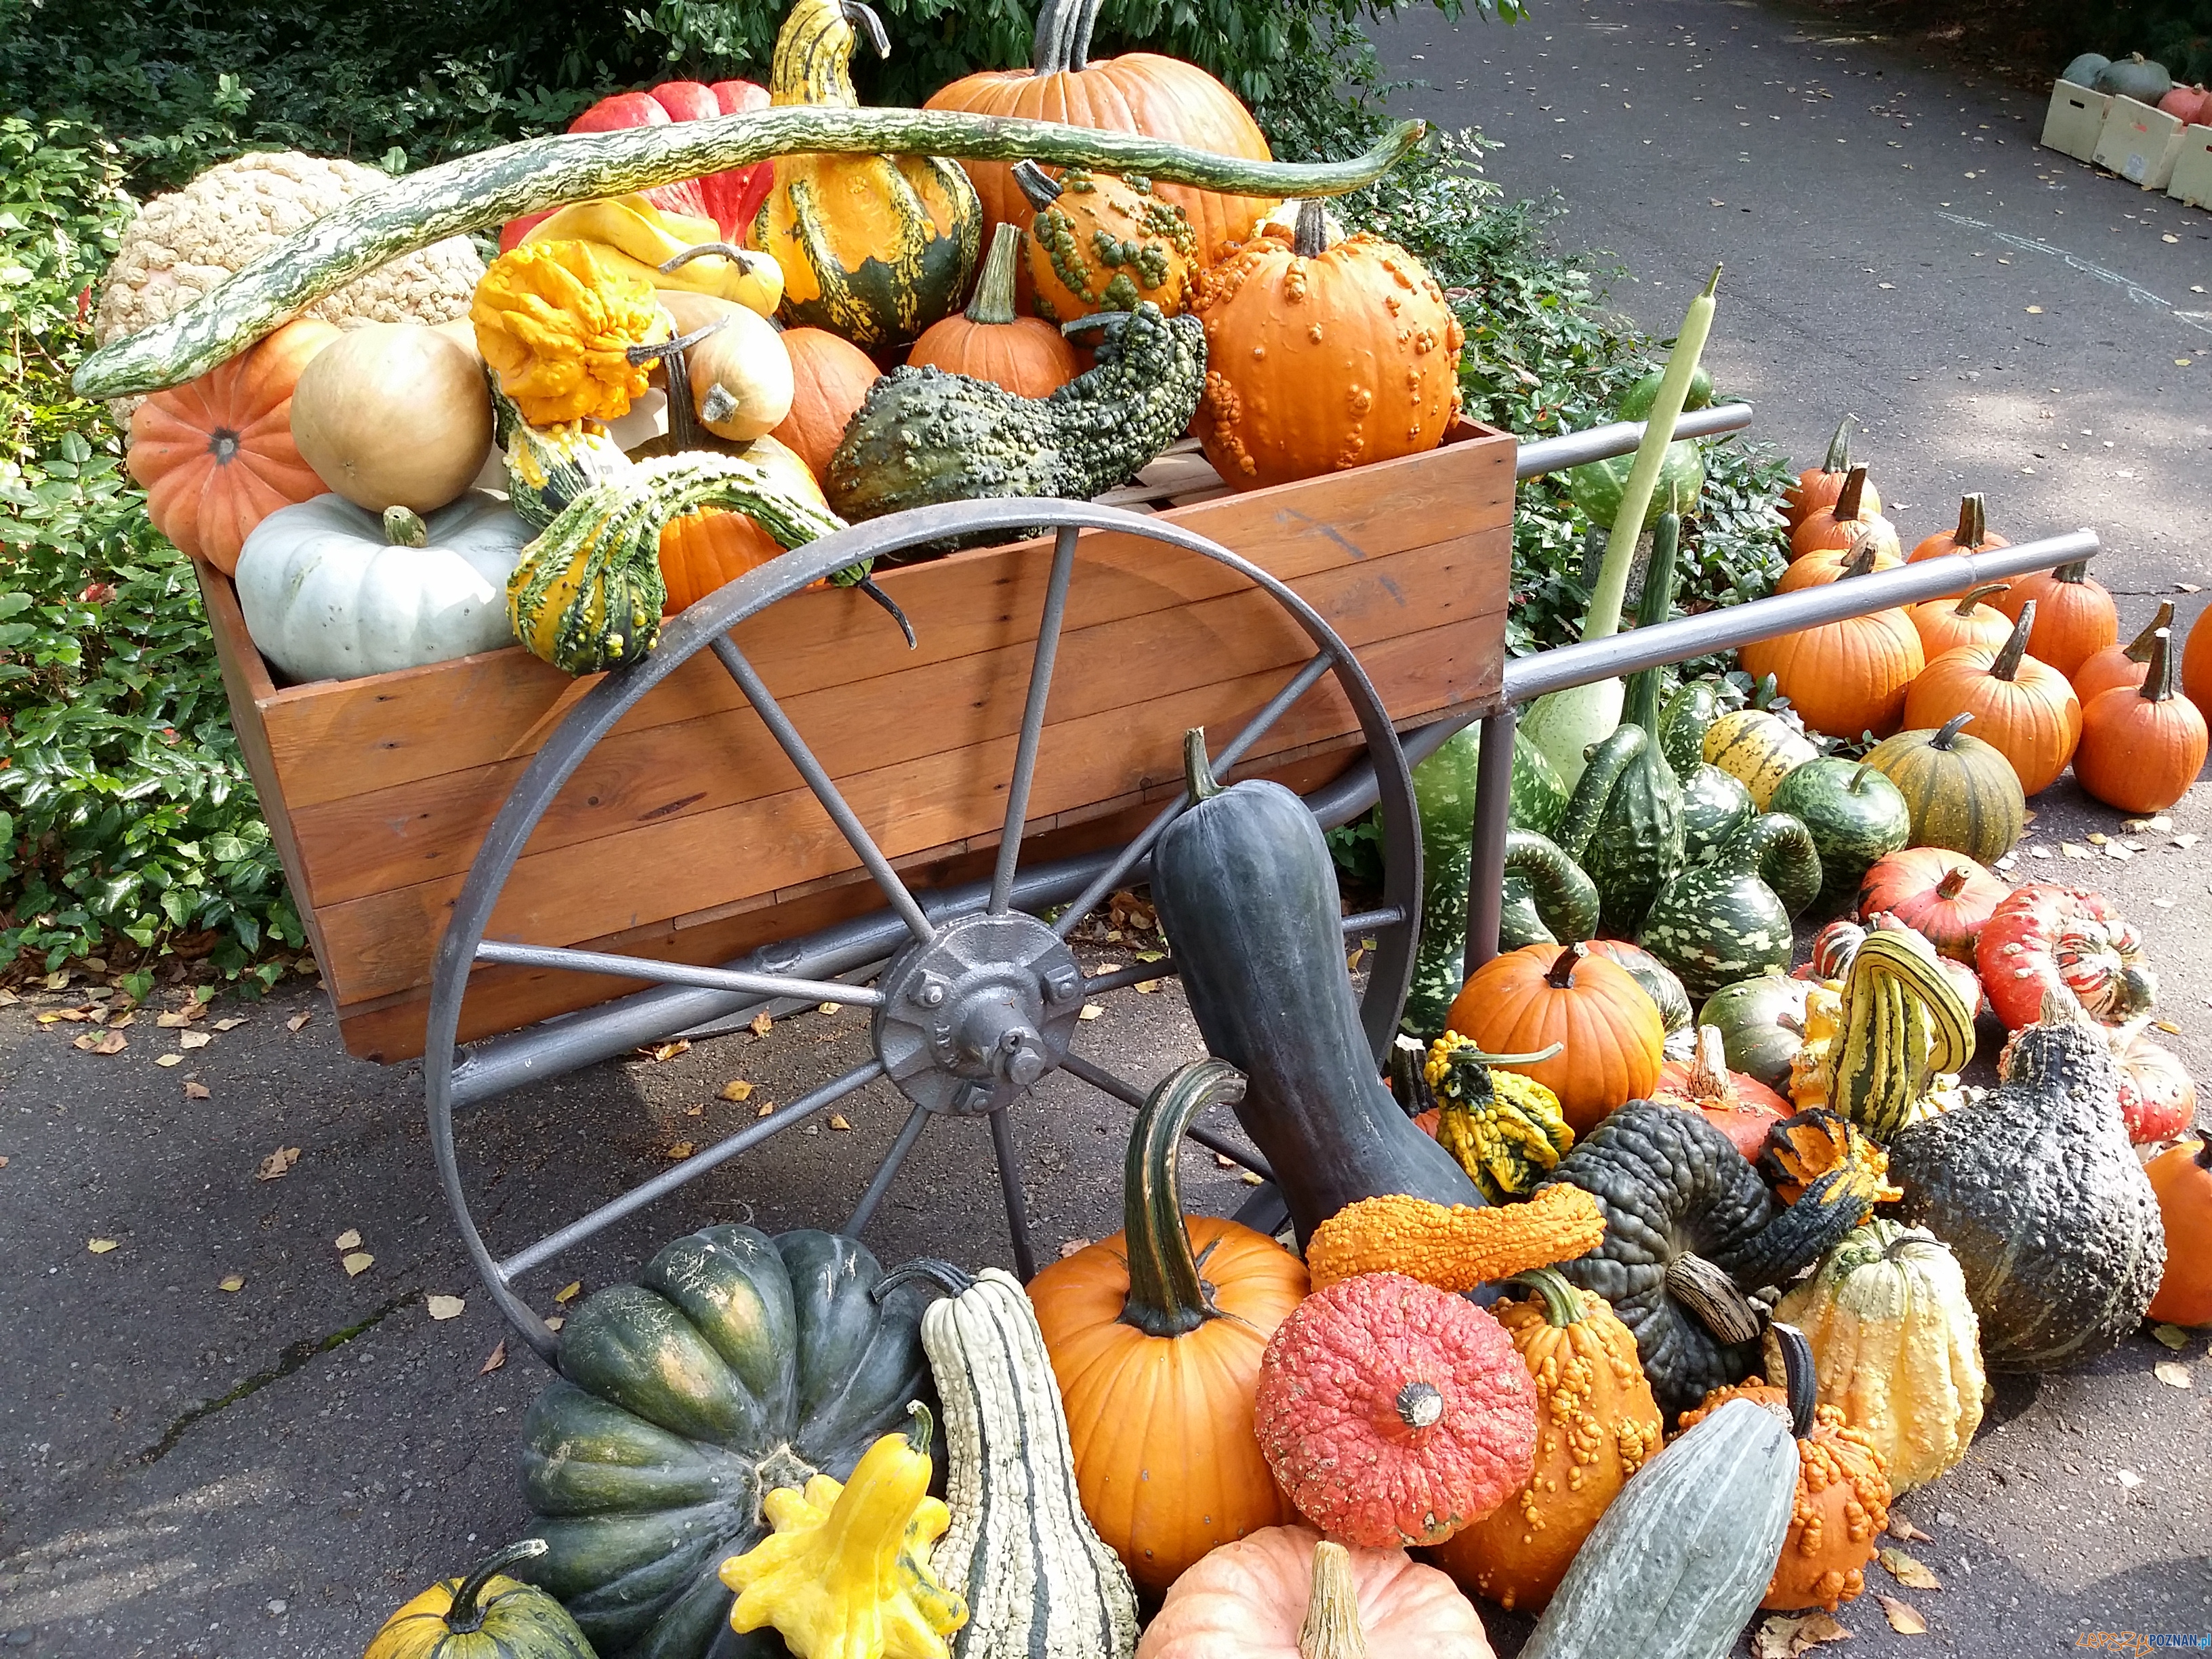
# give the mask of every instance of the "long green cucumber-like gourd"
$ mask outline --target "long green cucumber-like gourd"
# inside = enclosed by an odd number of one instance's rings
[[[1601,909],[1600,893],[1589,877],[1548,838],[1533,831],[1514,829],[1508,832],[1498,944],[1502,951],[1533,943],[1574,943],[1591,939],[1597,930]]]
[[[1448,1152],[1413,1126],[1382,1086],[1362,1028],[1346,964],[1340,896],[1328,849],[1306,805],[1283,786],[1255,779],[1223,788],[1210,777],[1202,730],[1186,733],[1186,768],[1192,803],[1164,833],[1154,854],[1152,892],[1207,1053],[1244,1071],[1249,1082],[1236,1115],[1272,1168],[1301,1244],[1321,1223],[1359,1199],[1401,1193],[1446,1205],[1481,1206],[1482,1195]]]
[[[896,154],[1079,165],[1235,193],[1279,198],[1340,195],[1378,179],[1426,134],[1422,121],[1399,122],[1366,154],[1345,162],[1306,165],[1257,161],[1212,154],[1142,135],[957,112],[792,106],[653,126],[535,138],[436,165],[354,198],[311,222],[169,319],[94,352],[78,368],[71,382],[81,397],[100,398],[145,393],[190,380],[239,353],[299,312],[371,270],[446,238],[574,201],[614,196],[752,164],[785,153]]]

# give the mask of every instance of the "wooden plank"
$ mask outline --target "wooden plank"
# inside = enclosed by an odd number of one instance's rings
[[[617,730],[592,752],[535,830],[531,848],[540,852],[668,817],[706,812],[795,787],[797,775],[748,706],[702,718]],[[1057,721],[1215,681],[1300,664],[1311,644],[1270,597],[1249,587],[1212,600],[1068,633],[1063,638],[1048,717]],[[1017,732],[1026,693],[1033,641],[885,675],[865,689],[840,687],[789,698],[785,707],[834,778]],[[296,818],[316,907],[465,869],[492,818],[527,763],[518,759],[300,809]],[[1474,579],[1492,550],[1471,538],[1322,572],[1297,586],[1357,651],[1408,629],[1479,620],[1503,630],[1495,599]]]
[[[280,690],[262,708],[288,801],[295,808],[526,754],[541,740],[558,705],[577,694],[571,682],[516,648],[401,673]],[[1275,574],[1292,580],[1348,561],[1389,556],[1510,520],[1514,442],[1499,435],[1452,444],[1438,451],[1293,484],[1224,497],[1164,515],[1231,548],[1251,550]],[[882,581],[915,619],[924,661],[967,654],[1029,638],[1045,572],[1039,544],[977,550],[885,573]],[[738,636],[778,694],[869,679],[914,660],[879,613],[858,594],[823,591],[793,596],[738,630]],[[1085,534],[1085,558],[1128,580],[1087,584],[1070,619],[1084,626],[1212,597],[1239,584],[1232,572],[1135,538]],[[706,663],[677,675],[632,719],[685,719],[731,705],[735,695],[720,672]]]
[[[811,793],[799,787],[731,807],[657,821],[595,842],[524,854],[511,874],[489,924],[492,936],[557,945],[649,925],[678,893],[689,911],[835,873],[852,863]],[[1047,727],[1032,793],[1036,816],[1079,808],[1176,776],[1180,732],[1193,724],[1233,730],[1276,691],[1283,677],[1273,670],[1091,714]],[[848,803],[884,850],[893,858],[996,830],[1015,744],[1010,735],[885,766],[840,780]],[[430,955],[461,884],[457,874],[322,908],[335,995],[343,1005],[391,994],[427,982]],[[1494,696],[1495,629],[1464,623],[1398,636],[1378,644],[1365,658],[1370,677],[1401,686],[1409,714]],[[1348,708],[1332,680],[1324,680],[1278,724],[1263,750],[1274,754],[1340,735],[1353,726]]]

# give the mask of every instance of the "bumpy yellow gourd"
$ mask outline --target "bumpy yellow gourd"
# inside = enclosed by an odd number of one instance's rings
[[[1606,1224],[1595,1200],[1578,1188],[1564,1183],[1544,1188],[1528,1202],[1497,1206],[1444,1206],[1401,1194],[1361,1199],[1316,1228],[1305,1253],[1314,1289],[1356,1275],[1389,1271],[1455,1293],[1586,1254],[1603,1242]]]
[[[775,1531],[750,1551],[723,1562],[719,1577],[737,1595],[730,1617],[733,1632],[745,1633],[773,1626],[798,1659],[949,1659],[948,1638],[968,1622],[964,1601],[941,1584],[929,1565],[930,1549],[951,1524],[946,1504],[927,1494],[933,1468],[928,1449],[932,1422],[927,1408],[915,1401],[911,1431],[879,1438],[862,1457],[848,1483],[817,1474],[800,1490],[782,1487],[769,1493],[762,1507]]]
[[[1534,1079],[1510,1071],[1491,1069],[1479,1044],[1449,1030],[1434,1041],[1424,1062],[1424,1077],[1439,1104],[1437,1137],[1493,1206],[1527,1193],[1555,1167],[1575,1139],[1555,1092]]]
[[[1808,992],[1802,1024],[1804,1042],[1791,1059],[1788,1091],[1793,1103],[1802,1110],[1828,1104],[1829,1055],[1843,1026],[1843,1001],[1840,986],[1832,981],[1818,983]]]
[[[659,267],[693,247],[728,244],[714,220],[668,211],[638,194],[566,204],[534,227],[523,239],[523,246],[568,239],[592,243],[602,264],[654,287],[694,292],[731,301],[765,318],[774,314],[782,295],[782,276],[775,260],[764,253],[743,250],[696,257],[669,271]]]
[[[672,338],[672,327],[649,282],[616,270],[589,241],[558,240],[525,244],[495,260],[477,286],[471,311],[478,349],[526,421],[538,427],[579,420],[612,421],[620,418],[647,386],[651,364],[629,361],[629,348]]]

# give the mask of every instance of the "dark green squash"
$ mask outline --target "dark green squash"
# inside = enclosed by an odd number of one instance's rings
[[[1708,862],[1686,869],[1668,883],[1650,906],[1636,939],[1679,974],[1692,995],[1705,995],[1735,980],[1789,966],[1794,947],[1792,918],[1817,896],[1821,880],[1818,854],[1804,824],[1785,814],[1769,812],[1753,819],[1714,852]]]
[[[2107,1038],[2063,992],[2047,996],[2041,1022],[2021,1030],[2000,1063],[2001,1085],[1981,1100],[1907,1125],[1889,1143],[1889,1177],[1904,1190],[1902,1219],[1928,1228],[1953,1249],[1978,1320],[1983,1361],[1990,1371],[2040,1372],[2081,1364],[2112,1350],[2137,1328],[2163,1275],[2166,1240],[2155,1194],[2130,1144],[2117,1104],[2120,1083]]]
[[[1820,915],[1837,914],[1852,906],[1863,874],[1876,860],[1909,844],[1912,816],[1905,797],[1885,775],[1865,763],[1824,757],[1796,768],[1777,785],[1770,803],[1771,811],[1790,814],[1803,823],[1819,854],[1822,880],[1816,903]]]
[[[1755,817],[1759,809],[1748,788],[1737,777],[1699,759],[1690,770],[1679,774],[1682,794],[1685,865],[1692,866],[1709,861],[1715,852]]]
[[[1741,979],[1715,990],[1705,1000],[1696,1018],[1698,1026],[1712,1025],[1722,1031],[1728,1066],[1779,1092],[1787,1093],[1791,1061],[1804,1042],[1803,1025],[1811,983],[1791,977],[1779,967]]]
[[[1412,1123],[1380,1082],[1378,1065],[1362,1030],[1346,963],[1340,896],[1328,853],[1311,813],[1296,794],[1275,783],[1249,779],[1223,789],[1209,775],[1202,731],[1186,734],[1187,780],[1193,802],[1164,833],[1153,854],[1152,896],[1174,949],[1183,987],[1208,1053],[1243,1070],[1249,1081],[1237,1117],[1272,1168],[1302,1246],[1314,1228],[1349,1204],[1366,1197],[1403,1193],[1446,1205],[1481,1205],[1481,1195],[1448,1152]]]
[[[907,1424],[908,1401],[934,1399],[919,1331],[921,1291],[872,1299],[883,1270],[856,1240],[804,1230],[772,1238],[747,1226],[714,1225],[677,1239],[652,1257],[635,1283],[599,1290],[571,1313],[561,1334],[560,1378],[540,1393],[523,1421],[522,1481],[535,1534],[551,1547],[520,1572],[558,1596],[605,1659],[770,1659],[782,1651],[771,1635],[735,1643],[726,1626],[732,1595],[716,1577],[719,1565],[766,1533],[760,1502],[770,1486],[801,1485],[817,1472],[845,1479],[872,1441]]]
[[[506,1569],[544,1555],[548,1548],[543,1539],[525,1539],[495,1552],[465,1577],[446,1579],[418,1595],[392,1615],[370,1643],[363,1659],[596,1659],[589,1643],[568,1613],[543,1589],[503,1575]]]
[[[1590,939],[1597,929],[1601,902],[1598,891],[1588,875],[1546,836],[1515,828],[1507,833],[1504,900],[1501,908],[1498,946],[1501,951],[1533,943],[1574,943]]]

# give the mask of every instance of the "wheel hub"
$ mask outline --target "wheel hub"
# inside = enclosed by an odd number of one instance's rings
[[[1072,951],[1048,927],[1030,915],[1015,914],[963,915],[939,927],[930,941],[910,945],[890,963],[877,983],[884,998],[872,1018],[875,1048],[893,1083],[915,1104],[935,1112],[974,1115],[998,1109],[1062,1063],[1082,1006],[1083,975]]]

